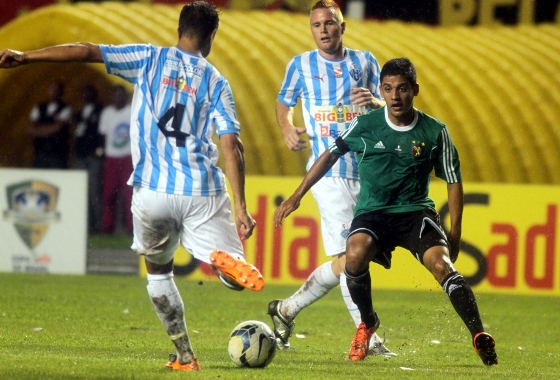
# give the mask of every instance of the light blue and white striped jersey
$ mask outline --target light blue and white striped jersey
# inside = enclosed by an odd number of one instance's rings
[[[370,52],[349,49],[345,48],[345,54],[343,59],[335,61],[328,60],[321,56],[317,50],[310,51],[294,57],[288,64],[282,86],[277,99],[287,106],[292,107],[296,105],[298,98],[302,99],[303,116],[309,140],[310,154],[307,166],[307,171],[315,161],[343,131],[347,129],[351,120],[355,117],[370,111],[370,109],[353,105],[350,100],[351,88],[363,87],[369,89],[376,98],[380,98],[379,89],[379,76],[380,70],[378,62]],[[358,167],[355,154],[350,152],[339,159],[326,176],[358,179]]]
[[[229,83],[205,58],[184,52],[175,47],[163,48],[145,44],[133,45],[100,45],[107,72],[120,77],[134,84],[131,121],[131,147],[134,170],[127,184],[166,193],[196,196],[209,196],[226,192],[224,175],[216,165],[219,153],[212,139],[215,127],[218,135],[232,133],[239,134],[240,128]]]

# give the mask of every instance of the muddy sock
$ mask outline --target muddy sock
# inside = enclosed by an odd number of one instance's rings
[[[184,364],[189,362],[195,358],[188,336],[184,314],[184,305],[174,281],[172,273],[158,275],[147,274],[148,283],[147,289],[153,305],[160,320],[163,324],[170,338],[176,347],[179,363]]]
[[[281,313],[291,322],[301,310],[310,305],[328,293],[333,288],[339,284],[339,280],[332,271],[331,262],[327,262],[314,270],[299,290],[290,297],[282,301],[280,308]]]

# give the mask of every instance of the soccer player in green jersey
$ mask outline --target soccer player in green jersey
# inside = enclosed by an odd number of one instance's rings
[[[391,265],[392,252],[398,245],[408,250],[429,270],[448,295],[453,306],[471,333],[474,347],[484,364],[490,366],[498,363],[494,339],[484,331],[475,297],[469,285],[453,266],[459,252],[463,206],[463,192],[459,158],[446,127],[442,122],[414,108],[413,101],[419,92],[415,68],[407,58],[395,58],[385,64],[380,73],[381,93],[386,102],[386,106],[354,119],[351,124],[320,157],[311,168],[294,193],[275,210],[274,219],[277,226],[281,225],[282,219],[298,208],[301,198],[334,164],[344,154],[351,151],[357,153],[361,188],[347,242],[345,272],[351,297],[359,308],[362,321],[350,346],[349,359],[353,361],[363,360],[367,355],[369,340],[381,323],[372,305],[369,262],[373,261],[388,269]],[[428,196],[431,171],[447,182],[451,226],[449,236],[444,233],[434,202]]]

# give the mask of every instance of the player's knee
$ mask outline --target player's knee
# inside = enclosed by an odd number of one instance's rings
[[[442,251],[440,252],[433,252],[427,251],[424,256],[424,263],[425,267],[429,270],[440,285],[442,281],[446,276],[455,271],[450,261],[447,253]]]
[[[334,259],[331,264],[331,267],[334,274],[338,277],[340,277],[340,274],[344,272],[344,270],[346,263],[346,256],[345,254],[341,254],[335,258]]]

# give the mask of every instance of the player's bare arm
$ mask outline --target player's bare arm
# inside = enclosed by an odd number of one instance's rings
[[[319,157],[312,166],[296,190],[289,198],[282,202],[280,206],[276,209],[273,217],[276,226],[282,226],[282,219],[285,218],[298,208],[303,197],[309,190],[316,183],[328,172],[340,157],[333,154],[328,150],[325,150]]]
[[[306,141],[299,136],[306,132],[305,128],[298,128],[293,125],[293,107],[287,106],[278,100],[277,99],[276,106],[276,111],[277,121],[279,125],[284,136],[284,140],[289,149],[293,151],[301,151],[306,149]]]
[[[0,68],[14,68],[26,64],[38,62],[82,62],[103,63],[103,57],[98,45],[84,42],[73,43],[53,46],[41,49],[24,52],[8,49],[0,51]]]
[[[245,171],[244,150],[243,145],[237,134],[225,134],[220,136],[221,150],[225,160],[225,171],[230,184],[233,196],[235,222],[241,234],[242,239],[247,239],[252,235],[256,222],[246,210],[245,189]]]
[[[352,104],[359,106],[368,106],[372,109],[376,109],[385,106],[385,101],[375,98],[369,90],[365,88],[352,88],[351,91],[351,97],[350,97]]]
[[[451,223],[449,236],[450,250],[450,258],[453,263],[457,260],[459,253],[459,248],[462,230],[463,199],[463,189],[462,182],[455,183],[451,183],[447,184],[449,210],[450,216],[450,223]]]

